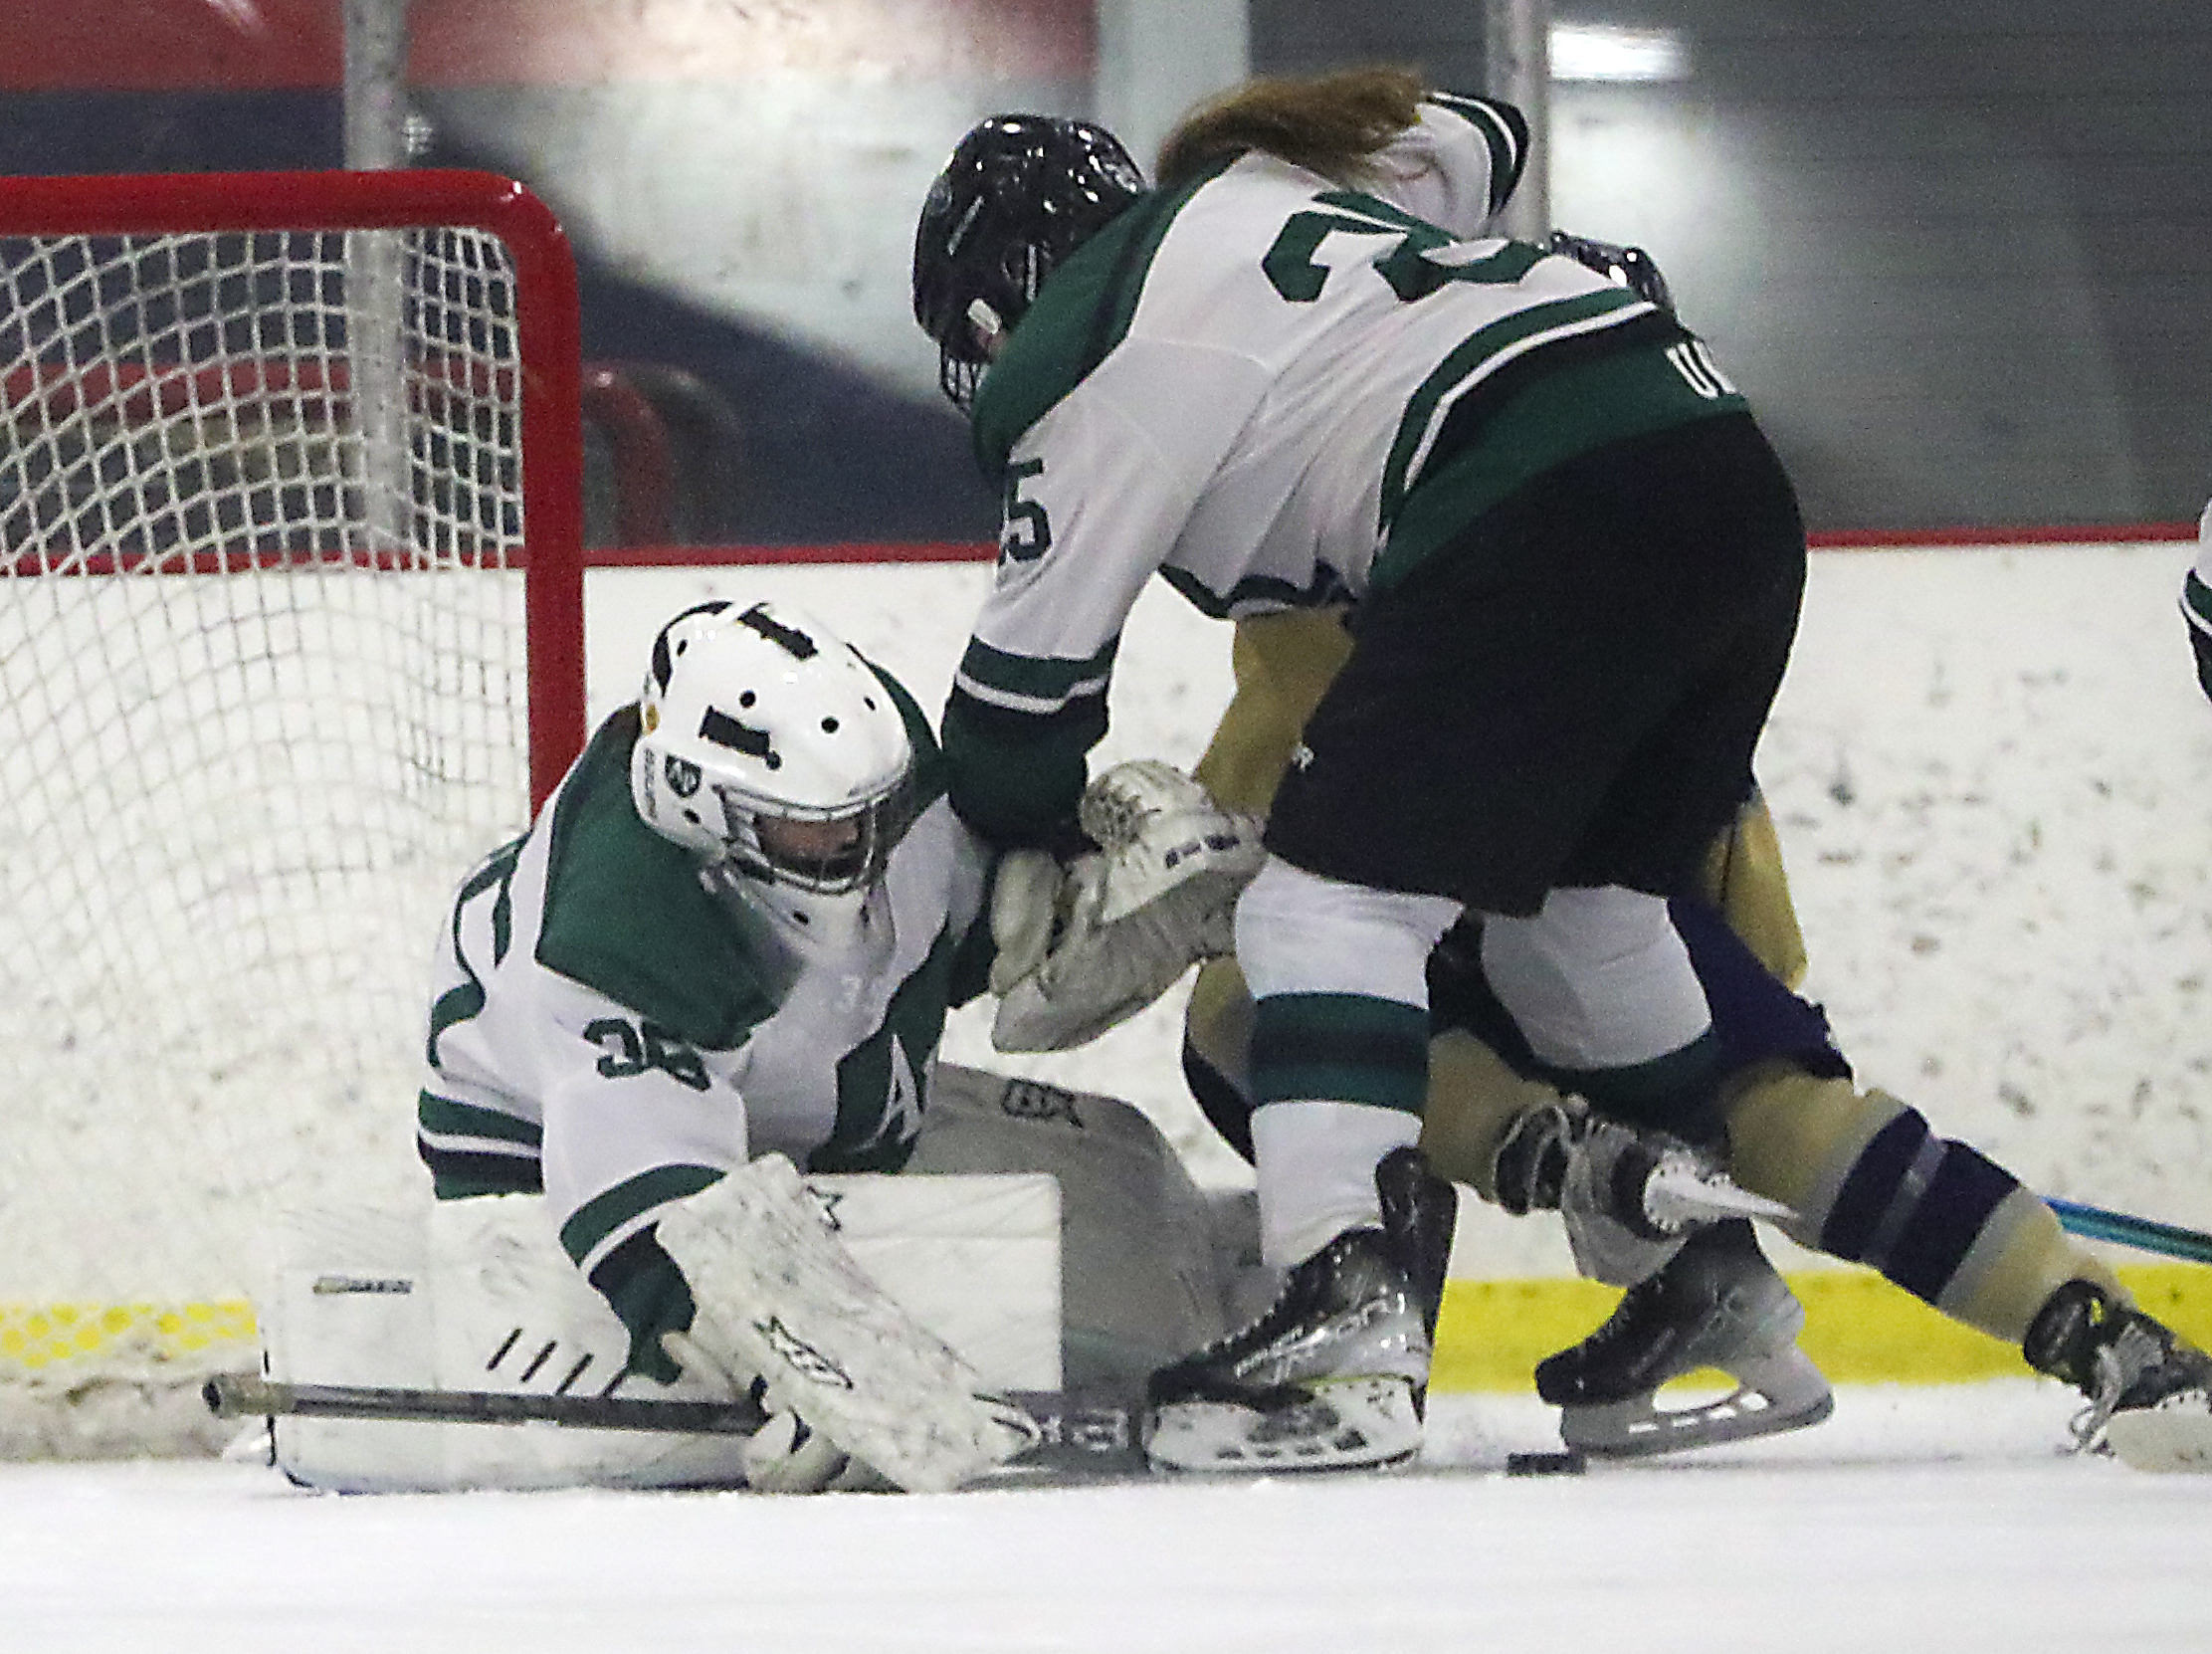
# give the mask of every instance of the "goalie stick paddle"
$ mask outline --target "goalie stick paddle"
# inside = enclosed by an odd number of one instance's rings
[[[2212,1264],[2212,1234],[2101,1207],[2046,1196],[2046,1201],[2069,1233],[2201,1263]]]
[[[249,1373],[222,1373],[207,1379],[201,1394],[211,1413],[224,1418],[302,1416],[343,1419],[488,1424],[542,1423],[571,1428],[654,1431],[690,1434],[751,1434],[765,1421],[765,1412],[751,1399],[727,1402],[605,1396],[280,1383]],[[976,1484],[980,1486],[1129,1478],[1147,1473],[1137,1436],[1136,1409],[1120,1399],[1054,1392],[1023,1392],[1012,1395],[1037,1424],[1037,1443]]]

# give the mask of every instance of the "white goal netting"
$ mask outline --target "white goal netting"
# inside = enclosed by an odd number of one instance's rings
[[[536,554],[576,526],[525,519],[525,388],[545,394],[521,353],[515,260],[499,234],[465,225],[364,229],[232,225],[154,233],[52,233],[0,216],[0,1453],[18,1455],[202,1450],[229,1433],[197,1406],[203,1374],[255,1360],[251,1304],[267,1254],[265,1227],[279,1204],[405,1197],[418,1185],[410,1138],[429,951],[448,893],[474,859],[525,824],[530,803],[524,537]]]

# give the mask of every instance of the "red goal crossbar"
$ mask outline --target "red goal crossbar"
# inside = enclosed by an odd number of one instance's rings
[[[156,235],[467,228],[498,237],[512,260],[521,378],[522,496],[527,546],[523,561],[528,631],[529,763],[532,803],[542,800],[582,744],[585,720],[579,322],[574,265],[567,239],[550,210],[518,182],[474,170],[427,169],[380,172],[322,171],[0,178],[0,237],[135,237]],[[122,394],[125,412],[135,397],[149,410],[215,386],[268,398],[343,397],[349,392],[343,367],[261,359],[202,362],[154,371],[120,365],[61,372],[31,356],[0,363],[0,403],[13,421],[32,405]],[[435,391],[441,364],[416,364],[410,397]],[[267,566],[268,551],[241,547],[239,564]]]

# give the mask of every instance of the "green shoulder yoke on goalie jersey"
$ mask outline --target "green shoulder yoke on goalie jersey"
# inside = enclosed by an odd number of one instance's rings
[[[629,763],[640,729],[638,708],[631,704],[607,718],[564,782],[552,811],[542,920],[534,955],[540,964],[632,1008],[686,1041],[706,1050],[731,1050],[778,1008],[781,972],[756,955],[755,943],[701,881],[698,861],[690,852],[655,833],[639,819],[630,794]],[[944,791],[942,755],[923,716],[903,686],[873,667],[901,712],[914,752],[915,815]]]

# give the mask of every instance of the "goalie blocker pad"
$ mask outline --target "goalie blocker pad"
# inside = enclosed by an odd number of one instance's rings
[[[857,1263],[995,1390],[1133,1389],[1151,1367],[1221,1336],[1238,1304],[1224,1301],[1253,1252],[1247,1224],[1223,1224],[1148,1119],[1125,1103],[945,1065],[939,1068],[912,1168],[901,1175],[810,1176],[805,1185]],[[257,1305],[268,1376],[282,1383],[603,1394],[627,1357],[628,1334],[561,1252],[540,1198],[511,1195],[394,1208],[335,1208],[289,1214],[273,1279]],[[743,1438],[529,1426],[379,1421],[294,1416],[273,1423],[274,1461],[297,1483],[332,1491],[379,1492],[575,1487],[731,1487],[741,1485]],[[689,1378],[669,1387],[632,1376],[610,1393],[664,1399],[728,1399],[720,1385]]]

